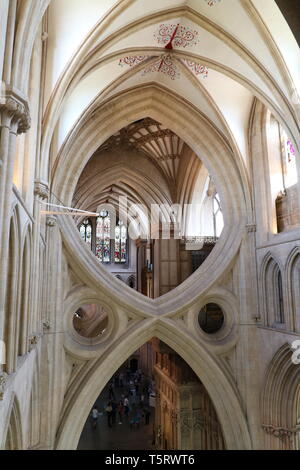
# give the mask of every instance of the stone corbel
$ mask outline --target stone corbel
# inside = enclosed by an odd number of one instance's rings
[[[2,401],[4,397],[5,390],[7,381],[7,374],[5,372],[1,372],[0,375],[0,401]]]
[[[1,88],[0,101],[0,112],[5,113],[11,118],[11,120],[17,124],[17,131],[19,135],[28,131],[31,125],[31,121],[28,103],[25,97],[19,91],[12,87],[4,84]]]
[[[49,227],[53,227],[55,226],[57,222],[57,218],[54,216],[48,216],[47,218],[47,222],[46,222]]]
[[[35,335],[29,338],[29,347],[30,351],[32,351],[36,345],[37,345],[39,340],[39,336]]]
[[[45,320],[47,321],[43,322],[43,331],[45,332],[50,330],[51,324],[50,326],[50,322],[49,320]]]
[[[40,180],[35,180],[34,189],[34,194],[42,199],[47,199],[49,196],[49,188],[48,183],[44,182]]]

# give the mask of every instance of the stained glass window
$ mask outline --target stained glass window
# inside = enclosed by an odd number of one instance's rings
[[[92,225],[89,219],[86,219],[80,226],[80,234],[82,238],[89,246],[91,249],[92,243]]]
[[[107,211],[105,211],[100,213],[100,215],[97,220],[96,235],[96,255],[102,263],[110,263],[110,236],[111,220],[109,215]]]
[[[284,130],[281,128],[282,141],[283,153],[282,151],[283,157],[283,161],[284,185],[286,189],[297,184],[298,180],[297,174],[296,159],[296,151],[293,143]]]
[[[115,229],[115,263],[126,263],[127,259],[127,229],[123,222],[120,220]]]

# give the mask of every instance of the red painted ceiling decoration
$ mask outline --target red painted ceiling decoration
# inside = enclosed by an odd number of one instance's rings
[[[208,74],[208,68],[194,61],[192,61],[188,59],[182,59],[182,60],[192,71],[196,76],[203,75],[203,78],[207,78]]]
[[[173,47],[178,47],[185,48],[189,46],[195,46],[199,41],[198,32],[186,26],[178,24],[160,24],[158,31],[154,35],[159,44],[164,45],[166,49],[173,49]]]
[[[123,66],[126,65],[131,66],[129,67],[135,66],[147,59],[150,56],[146,56],[139,55],[135,56],[127,56],[123,58],[120,59],[119,64],[119,65]]]
[[[156,61],[144,69],[143,74],[144,75],[151,72],[160,72],[166,75],[172,79],[173,80],[180,77],[180,73],[178,68],[174,62],[172,56],[171,58],[170,54],[165,54]]]
[[[144,75],[148,73],[159,72],[164,74],[173,80],[180,77],[180,72],[172,53],[175,47],[185,48],[189,46],[195,46],[199,43],[198,32],[186,26],[179,24],[160,24],[158,31],[154,35],[159,44],[163,44],[166,50],[170,52],[164,54],[157,58],[158,59],[145,68],[142,73]],[[195,61],[184,59],[176,59],[185,65],[197,76],[202,75],[205,79],[208,75],[208,71],[207,67]],[[140,55],[136,55],[134,56],[127,56],[120,59],[119,64],[122,66],[127,65],[131,67],[135,67],[149,58],[154,56]]]
[[[205,0],[208,5],[210,6],[214,6],[215,4],[220,2],[222,0]]]

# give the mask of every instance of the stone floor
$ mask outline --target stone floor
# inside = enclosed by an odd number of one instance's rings
[[[152,444],[153,438],[153,425],[154,409],[151,407],[151,416],[149,425],[144,425],[144,419],[138,429],[131,429],[130,422],[130,418],[123,418],[123,423],[119,425],[118,418],[111,428],[108,425],[106,414],[104,410],[109,400],[107,387],[99,397],[96,403],[98,409],[102,414],[99,418],[97,428],[93,429],[90,417],[88,418],[83,430],[78,446],[78,450],[155,450]],[[117,403],[120,398],[122,390],[118,389],[115,391]],[[136,406],[132,397],[130,400],[130,408],[132,409]]]

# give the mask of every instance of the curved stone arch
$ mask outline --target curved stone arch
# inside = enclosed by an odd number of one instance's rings
[[[286,343],[278,350],[271,361],[267,370],[265,384],[263,389],[261,398],[262,416],[262,423],[263,427],[266,432],[266,448],[279,449],[294,449],[297,444],[297,435],[296,431],[299,424],[298,420],[300,393],[300,367],[292,363],[292,353],[290,345]]]
[[[261,264],[260,271],[260,280],[259,284],[260,288],[261,301],[263,318],[263,322],[265,326],[272,326],[276,321],[276,317],[280,316],[278,301],[279,303],[279,295],[277,283],[279,274],[281,276],[282,288],[283,290],[283,282],[282,273],[284,272],[283,268],[279,262],[274,255],[269,251],[265,256]],[[270,312],[273,312],[273,317],[271,317]]]
[[[126,331],[122,338],[118,338],[116,344],[112,344],[110,349],[114,356],[114,361],[110,360],[112,355],[108,352],[97,361],[93,363],[82,381],[73,392],[71,397],[67,397],[57,435],[56,449],[76,449],[84,425],[90,410],[102,390],[127,357],[129,357],[144,344],[153,337],[161,339],[184,359],[194,371],[202,382],[210,396],[215,407],[223,432],[226,443],[228,449],[251,449],[252,445],[246,419],[242,409],[239,393],[231,378],[227,374],[218,361],[207,352],[205,348],[192,337],[179,330],[169,322],[165,322],[148,320],[143,322],[138,328],[133,328],[130,332]]]
[[[11,398],[11,400],[7,417],[6,427],[6,431],[4,433],[5,439],[4,437],[3,448],[6,450],[23,450],[23,440],[22,423],[20,409],[18,399],[13,391]]]
[[[212,289],[199,300],[191,310],[188,315],[188,326],[190,333],[196,333],[199,338],[204,342],[209,350],[219,355],[226,354],[235,347],[239,339],[239,303],[235,295],[230,291],[222,287],[217,287]],[[202,331],[199,325],[199,314],[202,308],[209,303],[215,303],[222,309],[224,316],[224,323],[221,329],[216,333],[209,335]]]
[[[8,282],[7,286],[6,313],[4,331],[6,346],[6,372],[10,374],[15,371],[17,358],[17,350],[15,346],[18,336],[17,332],[18,328],[17,321],[17,311],[19,272],[20,246],[20,226],[19,221],[18,206],[16,206],[13,211],[10,221],[9,238],[9,258],[10,260]]]
[[[32,268],[31,258],[32,248],[32,237],[31,228],[28,224],[24,233],[24,238],[20,250],[21,258],[19,275],[18,310],[18,330],[16,348],[20,357],[28,353],[28,345],[30,325],[30,319],[29,315],[31,311],[30,306],[30,292]]]
[[[28,421],[29,423],[28,440],[28,444],[29,448],[35,448],[39,443],[40,420],[41,418],[40,400],[39,377],[39,370],[38,363],[37,361],[34,369],[31,389],[29,411],[29,417]]]
[[[239,189],[242,194],[236,194],[236,200],[240,195],[250,208],[251,207],[248,181],[241,176],[232,151],[228,143],[220,133],[216,131],[201,113],[181,97],[158,85],[152,84],[124,91],[100,104],[98,97],[91,106],[81,117],[63,145],[52,170],[53,178],[53,190],[66,202],[70,203],[78,179],[87,162],[100,145],[113,134],[135,120],[147,117],[160,121],[178,135],[181,139],[187,143],[210,171],[216,182],[220,182],[221,170],[217,173],[217,167],[221,167],[223,172],[227,177],[230,184],[232,172],[240,183]],[[73,172],[72,183],[67,194],[62,189],[66,175],[70,177],[66,166],[71,164]],[[232,198],[233,203],[238,204],[238,202]],[[217,157],[222,154],[222,161]],[[201,129],[201,138],[198,137]],[[214,161],[215,168],[211,167]]]
[[[14,43],[15,47],[13,58],[12,78],[11,83],[12,84],[27,95],[27,91],[31,59],[34,42],[37,36],[38,29],[44,14],[51,1],[52,0],[35,0],[33,3],[32,0],[22,0],[19,6],[19,20]]]
[[[286,311],[289,312],[290,317],[289,320],[289,326],[291,330],[300,333],[300,268],[300,246],[296,246],[291,252],[287,259],[284,271],[285,282],[286,284]]]
[[[92,49],[95,39],[105,27],[105,23],[99,22],[94,28],[74,55],[70,68],[65,70],[57,83],[50,102],[46,112],[45,121],[45,129],[44,138],[42,144],[42,154],[47,156],[50,145],[50,141],[55,127],[56,120],[60,114],[62,105],[64,98],[80,81],[92,68],[88,61],[93,62],[98,65],[101,60],[106,60],[106,58],[98,58],[96,53],[97,49],[103,47],[107,48],[109,41],[112,45],[116,39],[116,32],[105,38],[104,42],[96,43],[96,48]],[[195,17],[195,22],[200,24],[203,28],[207,29],[210,33],[220,37],[243,57],[248,62],[252,65],[274,90],[277,97],[282,102],[282,106],[290,118],[291,126],[295,130],[290,133],[298,136],[298,131],[295,125],[295,117],[292,108],[278,86],[272,79],[266,68],[256,60],[252,53],[248,50],[232,36],[221,28],[198,13],[182,7],[175,10],[173,8],[144,17],[120,28],[117,33],[119,38],[122,34],[128,35],[130,28],[134,30],[139,26],[141,30],[147,24],[174,17],[174,11],[178,15]],[[234,71],[210,61],[207,57],[203,58],[183,53],[187,57],[203,60],[213,68],[215,68],[230,76],[251,89],[255,94],[272,108],[281,121],[285,121],[281,114],[281,109],[275,103],[271,103],[254,84],[246,83],[245,79]],[[292,81],[292,77],[285,71],[284,76],[289,85],[290,90],[295,90],[294,85]],[[282,62],[282,58],[277,47],[273,45],[273,53],[277,54],[279,62]],[[257,19],[258,15],[256,11],[256,22],[260,22],[259,26],[262,30],[262,21]],[[109,23],[110,19],[109,13],[104,19]],[[132,54],[136,51],[131,48],[128,52]],[[88,60],[86,60],[85,51],[88,51]],[[140,48],[138,54],[144,53]],[[153,53],[153,48],[149,48],[149,51]],[[265,27],[264,33],[269,34]],[[269,43],[273,39],[269,37]],[[280,70],[285,69],[282,65]]]
[[[171,204],[171,198],[166,194],[162,192],[156,182],[149,178],[148,175],[141,171],[135,171],[123,164],[110,168],[106,171],[95,173],[97,179],[95,183],[89,182],[83,198],[83,195],[76,199],[76,203],[83,207],[92,207],[89,205],[85,205],[90,193],[95,192],[95,187],[103,185],[107,187],[111,185],[117,188],[120,181],[124,182],[131,188],[132,194],[132,198],[135,197],[136,199],[135,203],[142,204],[146,207],[149,207],[151,203],[162,204]]]
[[[64,312],[64,317],[62,320],[63,329],[65,333],[65,339],[64,343],[66,351],[71,355],[80,356],[86,360],[93,359],[99,355],[120,333],[120,332],[126,328],[127,320],[124,315],[120,314],[116,307],[107,296],[101,295],[86,286],[71,290],[66,297],[63,310]],[[109,324],[108,322],[107,331],[102,338],[88,339],[81,336],[74,330],[73,323],[73,316],[77,309],[85,304],[96,304],[103,307],[108,316]]]
[[[59,171],[55,172],[53,182],[53,191],[67,206],[71,203],[76,185],[83,168],[96,149],[113,133],[132,121],[148,116],[161,121],[170,128],[189,145],[194,152],[199,155],[213,177],[222,201],[222,208],[224,213],[225,227],[217,245],[211,254],[209,263],[204,262],[200,269],[195,273],[177,289],[183,291],[189,301],[195,297],[199,296],[199,285],[195,281],[201,279],[201,286],[206,290],[212,276],[216,278],[224,271],[216,260],[222,253],[226,253],[227,258],[222,257],[223,267],[226,262],[230,263],[239,248],[247,217],[247,203],[250,199],[247,183],[241,179],[231,151],[220,135],[213,132],[211,127],[195,109],[177,97],[156,86],[148,86],[126,92],[106,103],[96,117],[83,118],[82,129],[78,126],[62,150],[59,161]],[[72,251],[78,237],[70,243],[70,238],[73,231],[70,221],[60,219],[60,225],[63,230],[65,239],[69,239],[67,243]],[[168,310],[177,309],[178,304],[173,293],[163,296],[169,304]],[[102,274],[102,283],[108,285],[104,268],[98,265],[96,271]],[[95,271],[90,257],[90,267],[87,279]],[[159,302],[148,299],[142,303],[154,304]],[[132,291],[129,295],[137,300],[137,293]],[[112,277],[108,289],[115,287]],[[91,116],[93,116],[93,109],[97,110],[97,102],[91,110]],[[165,310],[160,300],[159,307],[161,311]],[[83,250],[79,248],[77,255]],[[98,289],[100,284],[98,275]],[[77,138],[79,130],[81,135]],[[218,155],[223,155],[221,160]]]

